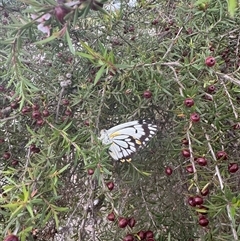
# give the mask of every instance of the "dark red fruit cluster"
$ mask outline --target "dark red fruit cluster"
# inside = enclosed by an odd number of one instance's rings
[[[133,217],[129,218],[119,217],[118,222],[118,226],[121,228],[126,228],[124,227],[129,226],[131,228],[133,228],[135,226],[136,222],[134,218]]]
[[[124,237],[123,241],[129,241],[140,240],[151,241],[155,241],[154,239],[154,235],[152,231],[151,230],[145,231],[142,230],[137,233],[133,234],[128,234]],[[118,220],[118,227],[121,228],[125,228],[128,226],[132,229],[135,225],[136,224],[136,220],[132,217],[128,218],[123,217],[119,217]],[[114,212],[112,212],[108,214],[107,219],[112,222],[116,220],[116,218]]]
[[[123,241],[129,241],[140,240],[151,241],[155,241],[153,233],[151,230],[145,231],[141,231],[143,230],[139,231],[137,234],[133,235],[134,234],[128,234],[124,237]]]
[[[222,56],[221,54],[222,58],[226,64],[230,64],[229,63],[231,59],[231,55],[230,57],[231,53],[231,52],[229,48],[227,48],[222,52]]]
[[[203,205],[204,201],[202,197],[198,195],[194,196],[192,196],[188,198],[188,204],[193,207],[197,207],[199,211],[198,210],[199,218],[199,225],[205,227],[207,226],[209,222],[206,216],[208,208],[204,206]],[[207,188],[203,190],[204,191],[200,193],[205,196],[209,193],[209,191]]]
[[[32,112],[31,117],[35,120],[35,124],[38,126],[42,126],[44,124],[44,120],[43,117],[48,117],[50,114],[49,110],[45,107],[42,111],[40,111],[40,107],[39,104],[35,103],[31,106],[27,105],[22,108],[21,112],[25,115],[31,112]]]

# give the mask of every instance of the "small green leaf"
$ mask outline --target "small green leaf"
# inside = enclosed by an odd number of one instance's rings
[[[34,218],[35,215],[34,215],[31,205],[26,205],[26,209],[27,209],[31,217]]]
[[[99,70],[96,75],[94,82],[94,85],[96,85],[98,81],[102,76],[105,70],[106,66],[104,64]]]
[[[237,3],[238,5],[237,0],[228,0],[228,11],[231,17],[235,17],[234,16],[237,9]]]
[[[91,55],[81,52],[76,52],[76,55],[78,55],[82,57],[87,58],[91,60],[92,60],[96,59]]]
[[[67,165],[63,167],[63,168],[58,171],[59,174],[63,172],[68,168],[70,164],[67,164]]]
[[[72,41],[69,34],[68,30],[66,28],[66,33],[65,31],[66,35],[65,34],[67,41],[67,42],[70,50],[73,55],[75,55],[75,50],[72,44]]]
[[[55,39],[59,37],[60,36],[55,35],[51,35],[51,36],[47,38],[34,43],[35,45],[44,44],[50,42]]]
[[[59,220],[56,212],[54,212],[54,218],[57,230],[59,227]]]

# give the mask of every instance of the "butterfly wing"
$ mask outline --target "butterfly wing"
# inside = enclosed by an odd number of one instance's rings
[[[138,151],[138,149],[146,145],[151,138],[156,134],[157,130],[157,126],[147,121],[143,120],[133,121],[118,125],[106,131],[101,132],[101,136],[100,138],[103,142],[103,144],[110,144],[109,150],[109,154],[111,155],[113,159],[117,161],[119,160],[123,162],[126,161],[130,161],[133,154]]]

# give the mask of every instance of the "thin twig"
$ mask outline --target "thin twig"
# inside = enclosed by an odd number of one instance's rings
[[[240,86],[240,81],[236,79],[231,77],[228,75],[217,72],[216,73],[219,77],[223,79],[231,82],[239,86]]]
[[[184,27],[181,27],[178,32],[176,36],[172,41],[169,47],[164,55],[162,59],[165,59],[166,58],[168,54],[171,50],[173,46],[176,42],[176,41],[178,38],[183,28]]]
[[[145,196],[143,192],[142,187],[140,187],[142,198],[146,207],[146,208],[148,212],[148,214],[150,218],[151,219],[153,224],[156,229],[158,229],[156,224],[154,220],[150,210],[149,209],[146,201]]]
[[[228,91],[224,82],[220,83],[223,85],[225,92],[226,93],[229,100],[231,106],[233,110],[234,116],[235,114],[235,119],[238,119],[238,115],[236,111],[233,103],[230,95]]]
[[[188,145],[190,153],[190,161],[192,165],[193,169],[194,176],[193,178],[196,185],[195,184],[197,191],[198,194],[199,192],[199,188],[197,184],[198,178],[196,169],[194,161],[193,152],[191,141],[190,134],[189,130],[188,130],[186,134],[187,134]],[[189,129],[191,128],[191,127],[190,125]]]
[[[101,102],[100,103],[98,112],[95,124],[96,129],[98,130],[99,129],[98,125],[99,127],[99,120],[100,118],[103,105],[104,104],[105,96],[106,87],[107,83],[105,81],[105,84],[102,90]]]
[[[59,97],[59,98],[57,106],[56,114],[55,118],[55,122],[57,122],[59,114],[60,102],[61,104],[62,97],[65,89],[63,86],[60,92]]]
[[[234,221],[231,215],[230,203],[226,205],[227,212],[230,222],[231,229],[233,234],[234,240],[238,240],[238,235],[234,227]],[[210,142],[210,139],[208,135],[204,130],[205,134],[205,136],[208,143],[208,146],[214,161],[217,163],[217,160],[214,152]],[[224,187],[224,183],[220,173],[220,171],[217,165],[215,165],[215,168],[216,174],[218,178],[220,185],[221,190],[223,191]]]
[[[181,82],[179,80],[175,70],[171,65],[168,65],[169,68],[173,71],[175,78],[176,81],[180,87],[179,90],[181,96],[185,96],[183,94],[183,91],[182,90],[186,88],[181,84]]]

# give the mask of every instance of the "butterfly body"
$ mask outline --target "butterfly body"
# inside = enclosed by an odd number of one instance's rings
[[[151,138],[156,134],[157,130],[157,126],[147,121],[143,120],[136,121],[132,121],[121,124],[111,128],[108,130],[102,130],[100,133],[100,139],[104,145],[110,145],[109,149],[109,153],[114,160],[118,161],[118,160],[123,162],[126,161],[130,161],[133,154],[138,151],[138,149],[146,145]]]

